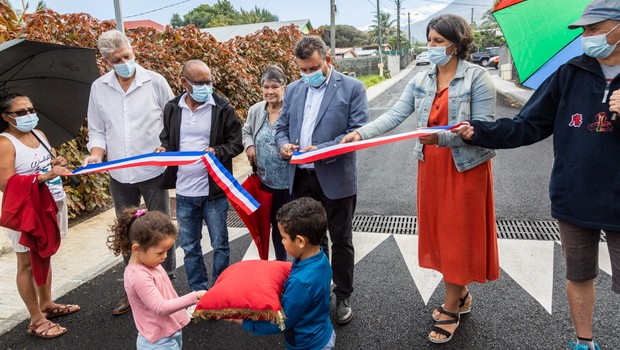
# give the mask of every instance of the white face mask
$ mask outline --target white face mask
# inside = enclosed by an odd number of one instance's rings
[[[443,66],[447,64],[450,60],[453,54],[446,54],[446,49],[454,44],[451,44],[447,46],[428,47],[429,59],[430,62],[439,66]]]
[[[596,58],[607,58],[615,49],[617,44],[620,43],[620,40],[613,45],[607,44],[607,36],[619,26],[620,26],[620,23],[613,28],[605,34],[594,35],[592,36],[582,37],[582,48],[585,54],[591,57]]]

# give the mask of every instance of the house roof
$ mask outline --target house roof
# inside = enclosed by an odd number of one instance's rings
[[[203,32],[209,32],[218,42],[225,42],[237,36],[245,36],[256,32],[264,28],[265,26],[271,29],[276,30],[281,29],[279,28],[293,24],[299,27],[302,32],[307,33],[312,27],[309,20],[305,19],[306,20],[296,20],[288,21],[270,22],[247,24],[221,27],[205,28],[199,29]]]
[[[162,25],[154,21],[150,20],[134,20],[130,21],[123,21],[124,27],[127,30],[135,29],[139,27],[151,27],[156,29],[160,31],[163,31],[165,27]]]
[[[335,55],[344,55],[348,53],[350,53],[354,56],[357,56],[356,50],[354,48],[350,47],[351,48],[336,48],[335,51]]]

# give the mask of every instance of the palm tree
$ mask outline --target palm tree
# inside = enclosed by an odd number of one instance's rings
[[[384,12],[380,12],[379,24],[378,26],[376,17],[373,21],[374,24],[369,27],[369,38],[372,43],[378,43],[378,30],[380,27],[381,33],[382,43],[387,43],[387,39],[395,35],[396,33],[395,19],[391,19],[390,13]]]
[[[241,13],[239,17],[239,24],[258,23],[270,22],[274,22],[279,21],[278,17],[265,9],[261,9],[257,6],[252,10],[246,11],[241,7]]]

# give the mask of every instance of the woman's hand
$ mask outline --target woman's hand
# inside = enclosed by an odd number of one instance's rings
[[[52,166],[59,165],[65,167],[66,167],[67,164],[67,160],[62,156],[56,156],[51,159],[51,164]]]
[[[419,139],[420,143],[426,145],[430,145],[437,144],[438,142],[438,135],[436,134],[432,134],[430,135],[420,136]]]
[[[468,141],[473,139],[474,131],[474,127],[472,126],[467,122],[463,122],[463,125],[460,126],[451,130],[451,132],[461,136],[462,139]]]
[[[58,176],[68,176],[72,175],[71,171],[65,167],[58,165],[54,165],[49,172],[39,174],[38,179],[39,182],[43,182],[48,181]]]
[[[613,112],[620,114],[620,88],[612,93],[609,104],[610,111]]]
[[[257,166],[256,151],[255,146],[249,146],[246,150],[246,154],[250,165],[254,167]]]
[[[354,131],[344,136],[342,140],[341,139],[340,144],[348,143],[362,140],[361,135],[356,131]]]

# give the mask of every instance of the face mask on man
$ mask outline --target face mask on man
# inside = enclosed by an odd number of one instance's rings
[[[9,115],[9,118],[14,119],[16,123],[16,124],[13,125],[20,131],[25,133],[29,132],[35,128],[37,126],[39,119],[36,113],[37,112],[29,114],[19,117],[13,117]]]
[[[326,78],[324,74],[323,73],[322,69],[320,69],[316,71],[308,74],[300,73],[303,81],[310,86],[314,87],[316,88],[320,86],[325,82]]]
[[[429,55],[429,60],[430,62],[439,66],[443,66],[447,64],[450,60],[452,56],[453,55],[450,55],[446,54],[446,49],[451,46],[453,45],[451,44],[447,46],[428,47],[428,51]]]
[[[591,57],[596,58],[606,58],[613,52],[620,40],[613,45],[607,44],[607,36],[620,25],[620,23],[613,28],[605,34],[594,35],[592,36],[582,37],[582,48],[585,54]]]
[[[134,59],[131,59],[125,63],[121,63],[113,65],[115,72],[120,76],[124,78],[130,78],[134,73],[136,68],[136,64]]]
[[[192,92],[188,92],[194,101],[201,103],[208,101],[211,96],[213,92],[213,87],[208,85],[202,85],[198,86],[190,84],[192,88]]]

